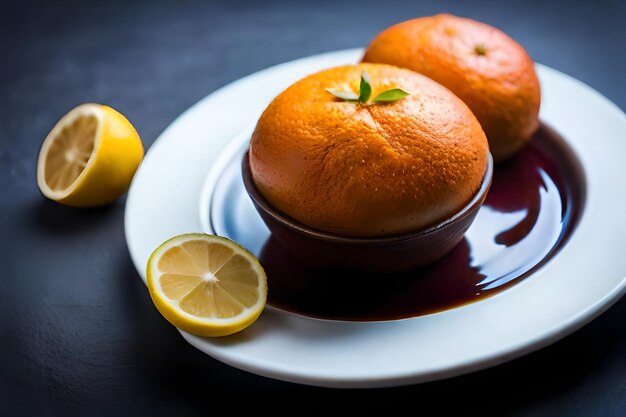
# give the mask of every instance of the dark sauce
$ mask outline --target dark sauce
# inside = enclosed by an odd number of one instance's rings
[[[275,307],[304,315],[321,318],[360,321],[401,319],[439,312],[481,300],[499,293],[529,276],[553,257],[566,242],[577,224],[584,204],[585,182],[582,169],[573,152],[555,131],[543,125],[534,136],[529,146],[511,160],[496,166],[493,183],[486,201],[462,242],[444,258],[426,267],[398,274],[369,274],[355,271],[315,269],[296,258],[271,237],[265,243],[260,252],[260,260],[268,275],[268,302]]]

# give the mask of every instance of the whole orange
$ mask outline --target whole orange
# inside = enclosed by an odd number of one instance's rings
[[[497,28],[471,19],[458,17],[447,14],[419,18],[400,23],[387,29],[376,36],[367,49],[363,58],[363,62],[384,63],[411,69],[427,76],[447,87],[464,101],[476,115],[486,133],[494,160],[499,161],[509,158],[526,144],[539,125],[538,115],[540,103],[540,85],[534,69],[534,63],[522,46]]]
[[[378,64],[361,64],[327,69],[297,81],[274,99],[261,116],[250,141],[249,162],[255,186],[272,206],[302,223],[319,230],[349,236],[384,236],[419,230],[450,216],[465,206],[478,190],[486,170],[488,151],[487,141],[478,121],[466,105],[446,88],[426,77],[409,70]],[[397,87],[409,92],[409,96],[390,103],[359,103],[340,100],[325,89],[350,89],[357,92],[362,71],[369,73],[374,96],[381,91]]]

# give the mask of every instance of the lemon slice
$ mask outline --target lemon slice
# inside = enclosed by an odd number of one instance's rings
[[[148,261],[147,274],[148,287],[153,301],[160,313],[171,323],[180,329],[201,336],[225,336],[241,331],[253,323],[260,315],[266,303],[267,289],[265,272],[255,257],[245,249],[231,240],[222,237],[203,234],[185,234],[173,238],[165,242],[154,251]]]
[[[44,141],[40,151],[37,166],[37,180],[41,192],[50,199],[66,205],[82,207],[103,205],[112,202],[127,190],[134,174],[143,157],[143,148],[139,136],[129,121],[122,115],[110,107],[97,104],[82,104],[69,112],[56,124]]]

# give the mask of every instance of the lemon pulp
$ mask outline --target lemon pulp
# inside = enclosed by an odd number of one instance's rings
[[[167,320],[176,326],[191,333],[206,336],[220,336],[234,333],[244,329],[257,319],[266,303],[267,285],[264,271],[254,256],[237,244],[225,238],[201,234],[188,234],[172,238],[155,250],[149,260],[147,268],[148,286],[153,300],[157,308]]]

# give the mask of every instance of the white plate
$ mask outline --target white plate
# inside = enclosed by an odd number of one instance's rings
[[[626,211],[626,174],[623,161],[626,156],[626,117],[620,109],[588,86],[555,70],[537,65],[542,87],[541,118],[563,135],[577,154],[586,173],[587,199],[580,223],[569,241],[557,256],[526,280],[491,298],[448,311],[406,320],[383,322],[346,322],[312,319],[269,307],[254,325],[236,336],[211,339],[180,332],[189,343],[220,361],[257,374],[293,382],[334,387],[377,387],[415,383],[451,377],[501,363],[543,347],[576,330],[600,314],[621,297],[626,290],[626,223],[623,218]],[[357,62],[363,51],[356,49],[319,55],[276,66],[236,81],[210,95],[186,111],[165,130],[150,149],[135,177],[128,196],[125,217],[126,238],[133,262],[145,282],[145,265],[152,250],[169,237],[183,233],[207,230],[207,202],[202,190],[210,169],[225,159],[220,157],[229,143],[249,129],[272,98],[290,84],[305,75],[326,67]]]

